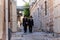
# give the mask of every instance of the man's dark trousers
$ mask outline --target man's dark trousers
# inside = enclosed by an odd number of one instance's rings
[[[32,26],[29,26],[29,32],[32,33]]]
[[[27,26],[24,26],[24,33],[28,32],[27,31]]]

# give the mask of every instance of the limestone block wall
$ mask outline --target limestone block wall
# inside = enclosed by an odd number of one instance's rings
[[[48,32],[50,27],[49,26],[51,20],[50,19],[52,19],[53,20],[52,17],[54,16],[52,15],[53,11],[52,11],[53,9],[51,7],[52,6],[52,0],[37,0],[37,2],[35,4],[33,4],[33,6],[30,7],[30,12],[31,12],[31,14],[33,17],[34,18],[34,24],[36,25],[34,27],[36,26],[36,28],[39,28],[42,29],[46,31],[48,30]],[[45,15],[45,1],[48,3],[46,4],[47,5],[47,15]],[[38,10],[38,9],[40,9]],[[42,3],[41,2],[42,2]],[[48,25],[47,25],[48,24]],[[37,27],[38,26],[38,27]]]
[[[59,33],[60,33],[60,0],[55,0],[54,3],[54,32]]]
[[[30,6],[30,12],[33,17],[34,21],[34,27],[36,27],[36,29],[40,27],[40,29],[42,29],[46,31],[57,32],[55,33],[60,33],[60,0],[37,0],[38,1],[34,4],[32,5],[34,6]],[[48,3],[46,3],[47,9],[46,7],[47,11],[47,15],[45,15],[45,1]],[[38,9],[39,7],[39,11]],[[40,25],[39,26],[39,24],[40,24]],[[42,25],[41,26],[41,24],[42,24]],[[38,26],[38,27],[37,28],[37,26]]]
[[[17,15],[16,6],[16,2],[14,1],[12,1],[12,31],[15,32],[17,31]]]
[[[50,27],[50,25],[54,25],[50,22],[53,21],[53,6],[52,8],[53,4],[53,1],[51,0],[40,0],[40,2],[38,3],[40,10],[39,14],[40,13],[41,13],[40,16],[41,16],[40,19],[42,23],[42,25],[41,29],[43,29],[45,31],[50,31],[50,28],[52,31],[53,27],[54,26]],[[45,12],[45,5],[47,6],[46,10],[48,11],[46,12],[47,14],[46,16]],[[41,4],[41,2],[42,2],[42,3]],[[46,4],[45,3],[46,1]]]
[[[41,27],[41,22],[40,17],[42,17],[38,14],[40,14],[39,2],[38,0],[34,5],[29,8],[32,10],[30,10],[32,17],[33,15],[34,24],[34,28],[32,28],[36,31],[39,31]]]
[[[4,0],[0,0],[0,38],[1,40],[3,35],[3,31],[4,21],[4,2],[3,4]]]

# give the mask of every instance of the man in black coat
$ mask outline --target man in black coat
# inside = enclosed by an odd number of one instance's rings
[[[24,16],[23,21],[24,33],[28,32],[27,31],[27,25],[28,23],[27,18],[28,17]]]
[[[29,28],[29,32],[32,33],[32,27],[34,24],[32,16],[31,15],[28,21]]]

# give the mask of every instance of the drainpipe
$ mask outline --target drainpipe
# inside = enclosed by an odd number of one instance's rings
[[[5,0],[5,15],[6,27],[6,40],[8,40],[8,0]]]

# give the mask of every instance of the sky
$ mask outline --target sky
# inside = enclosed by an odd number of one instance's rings
[[[23,0],[17,0],[17,6],[23,6],[25,2],[23,2]],[[27,2],[29,2],[29,0],[25,0]]]

